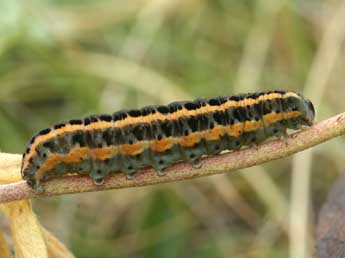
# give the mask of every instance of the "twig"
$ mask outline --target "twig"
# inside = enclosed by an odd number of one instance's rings
[[[202,160],[200,169],[193,168],[191,164],[187,163],[179,163],[174,165],[167,169],[167,175],[159,177],[152,169],[145,169],[139,172],[133,180],[128,180],[123,173],[115,173],[105,179],[105,184],[101,186],[96,186],[89,177],[83,176],[69,176],[51,179],[42,183],[45,193],[37,193],[27,185],[25,181],[3,185],[0,185],[0,203],[30,198],[43,197],[74,193],[88,192],[131,187],[135,187],[169,182],[211,175],[227,172],[234,170],[252,166],[287,156],[314,146],[321,143],[338,136],[345,134],[345,113],[343,113],[323,121],[307,129],[303,130],[291,135],[285,140],[275,140],[260,145],[256,148],[247,148],[242,150],[206,158]],[[4,161],[0,166],[0,170],[9,166]],[[20,166],[20,158],[18,158],[18,171]],[[0,153],[0,160],[3,155],[9,155]]]

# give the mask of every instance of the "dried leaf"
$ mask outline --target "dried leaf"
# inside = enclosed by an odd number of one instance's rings
[[[48,257],[51,258],[75,258],[75,256],[66,248],[64,244],[63,244],[54,236],[47,230],[43,227],[41,229],[44,236],[45,242],[46,240],[46,244],[48,251]]]
[[[15,154],[2,153],[0,156],[0,165],[1,163],[0,172],[0,183],[7,183],[16,182],[22,180],[20,172],[20,165],[21,155]]]
[[[8,247],[7,243],[5,239],[2,231],[0,229],[0,250],[1,258],[13,258]]]
[[[8,217],[10,221],[10,226],[12,235],[13,243],[14,250],[17,258],[48,258],[47,250],[43,236],[41,230],[41,226],[32,210],[31,203],[28,199],[24,201],[20,201],[12,202],[7,204],[3,204],[1,207],[4,212]]]

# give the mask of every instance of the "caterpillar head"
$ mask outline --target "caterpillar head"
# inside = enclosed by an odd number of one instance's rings
[[[315,111],[314,107],[312,103],[309,99],[305,99],[306,111],[306,121],[308,125],[312,125],[313,123],[314,117],[315,119]]]
[[[315,116],[315,110],[313,105],[311,101],[307,98],[300,94],[298,94],[300,97],[302,106],[301,109],[303,110],[302,114],[303,112],[302,122],[306,125],[310,126],[314,124],[313,123]]]

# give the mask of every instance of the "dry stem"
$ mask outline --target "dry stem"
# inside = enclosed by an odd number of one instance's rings
[[[291,135],[285,140],[275,140],[260,145],[256,148],[250,148],[202,159],[200,169],[193,168],[191,164],[187,163],[179,163],[174,165],[167,169],[167,175],[159,177],[152,169],[144,169],[137,174],[134,180],[127,180],[126,176],[122,173],[113,174],[106,179],[104,185],[100,186],[96,186],[89,177],[81,176],[70,176],[52,179],[42,183],[45,193],[37,193],[27,185],[25,181],[0,185],[0,203],[30,198],[52,196],[65,194],[76,193],[142,186],[175,181],[217,174],[260,164],[272,160],[282,158],[314,146],[321,143],[338,136],[345,134],[345,113],[343,113],[323,121],[307,129],[303,130]],[[8,154],[0,154],[0,171],[8,168],[13,170],[13,156],[8,163],[4,157],[9,157]],[[17,163],[16,168],[18,172],[20,168],[20,156],[16,155]]]

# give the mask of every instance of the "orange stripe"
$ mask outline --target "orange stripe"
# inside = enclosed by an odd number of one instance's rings
[[[64,163],[75,163],[79,162],[88,158],[89,149],[87,147],[83,147],[81,148],[76,148],[70,151],[67,155],[63,155],[59,154],[50,155],[40,168],[35,174],[36,180],[39,180],[45,172],[50,170],[56,165],[63,162]]]
[[[105,160],[110,158],[114,155],[113,154],[117,153],[117,148],[112,146],[110,147],[106,147],[90,149],[89,154],[90,157],[97,160]]]
[[[200,142],[202,133],[200,132],[194,132],[196,133],[192,133],[187,136],[183,136],[178,138],[179,140],[179,144],[184,147],[192,147],[199,143]]]
[[[237,123],[233,125],[230,125],[232,126],[226,128],[226,132],[228,136],[237,137],[238,137],[242,134],[243,128],[243,123]]]
[[[263,127],[264,124],[262,120],[258,120],[260,121],[246,121],[244,127],[244,131],[246,132],[255,131],[260,128]]]
[[[152,151],[159,152],[164,152],[171,149],[172,148],[175,143],[176,145],[176,143],[179,138],[168,137],[158,141],[150,141],[150,142],[149,146]]]
[[[218,140],[219,138],[225,134],[226,130],[228,127],[221,126],[217,126],[212,129],[208,131],[205,131],[201,132],[203,138],[208,141]]]
[[[119,146],[119,150],[122,155],[127,155],[134,156],[139,154],[143,152],[144,149],[146,144],[145,145],[144,141],[143,141],[132,144],[127,144],[121,145]]]

